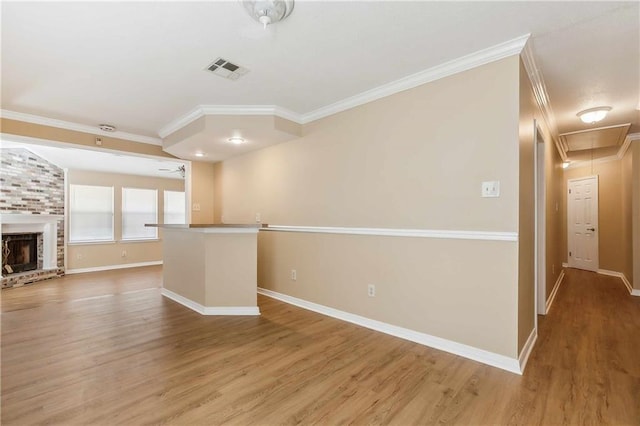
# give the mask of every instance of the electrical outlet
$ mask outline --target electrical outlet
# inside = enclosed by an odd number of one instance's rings
[[[77,253],[76,255],[76,259],[79,260],[80,260],[84,257],[83,256],[81,253]]]
[[[369,298],[370,297],[375,297],[375,285],[371,284],[369,284],[367,290]]]
[[[261,215],[260,213],[256,213],[255,216],[255,222],[257,223],[261,223]]]
[[[290,277],[292,281],[296,281],[297,279],[297,271],[294,269],[292,269],[290,273]]]
[[[200,211],[201,209],[201,207],[199,203],[193,203],[192,210],[195,211]]]
[[[125,257],[127,256],[127,252],[126,250],[122,250],[121,255],[121,257]]]

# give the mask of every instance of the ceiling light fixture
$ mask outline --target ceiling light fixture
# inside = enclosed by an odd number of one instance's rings
[[[241,137],[232,137],[228,139],[228,142],[232,143],[237,145],[242,144],[245,142],[245,139]]]
[[[204,153],[200,152],[196,152],[195,155],[197,157],[204,157]]]
[[[241,0],[241,2],[248,14],[255,20],[261,23],[266,30],[267,25],[281,21],[291,14],[294,6],[294,0]]]
[[[613,108],[606,106],[600,106],[602,107],[597,107],[584,110],[576,114],[584,123],[589,124],[593,124],[602,120],[606,117],[607,113]]]
[[[107,132],[114,132],[116,131],[116,127],[112,125],[108,124],[99,124],[100,131],[101,130]]]
[[[566,161],[562,163],[562,167],[563,169],[567,169],[569,167],[570,163],[569,161]]]

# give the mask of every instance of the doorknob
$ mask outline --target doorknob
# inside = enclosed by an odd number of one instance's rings
[[[585,230],[590,231],[595,231],[595,228],[588,228]]]

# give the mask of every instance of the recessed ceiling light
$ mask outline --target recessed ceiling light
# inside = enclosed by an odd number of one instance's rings
[[[600,106],[602,107],[597,107],[584,110],[576,114],[584,123],[593,124],[602,120],[606,117],[607,113],[613,108],[606,106]]]
[[[197,157],[204,157],[205,154],[201,152],[196,152],[195,155]]]
[[[238,145],[244,143],[245,141],[245,139],[241,137],[232,137],[228,139],[228,142]]]

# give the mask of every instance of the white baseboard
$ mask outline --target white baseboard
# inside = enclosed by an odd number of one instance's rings
[[[624,273],[620,272],[602,269],[597,269],[597,273],[604,275],[610,276],[617,277],[621,279],[631,295],[636,296],[640,296],[640,290],[633,288],[631,284],[628,280]],[[567,263],[563,263],[563,267],[568,267]]]
[[[158,265],[162,265],[163,261],[154,261],[135,263],[125,264],[111,265],[96,267],[84,268],[72,269],[68,269],[64,272],[67,274],[74,274],[112,270],[131,268],[147,266]]]
[[[554,301],[559,288],[562,281],[565,275],[565,274],[564,270],[562,270],[559,275],[554,286],[550,295],[546,302],[545,313],[547,315],[550,309],[550,308]]]
[[[524,371],[530,355],[535,345],[537,338],[537,331],[535,327],[531,333],[526,342],[520,354],[518,362],[519,362],[520,369],[521,375]]]
[[[246,306],[248,307],[239,306],[241,307],[204,307],[204,315],[236,316],[259,316],[260,314],[259,307],[255,306],[255,307]]]
[[[206,307],[185,297],[164,288],[162,288],[160,293],[164,296],[203,315],[224,315],[253,316],[260,315],[259,307]]]
[[[633,294],[633,290],[634,290],[631,284],[627,279],[624,273],[620,272],[602,269],[598,269],[597,273],[604,275],[610,276],[617,277],[621,279],[628,290],[630,294]]]
[[[387,334],[457,355],[517,374],[522,374],[520,360],[438,337],[397,326],[346,312],[266,289],[258,288],[258,293],[299,307]]]
[[[621,278],[623,282],[631,294],[633,295],[634,290],[633,287],[624,274],[622,274]]]

